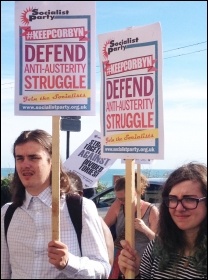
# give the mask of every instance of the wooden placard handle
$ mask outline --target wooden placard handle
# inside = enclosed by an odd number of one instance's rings
[[[141,219],[141,201],[140,203],[141,195],[141,165],[139,164],[137,164],[137,218]]]
[[[60,147],[59,143],[60,135],[60,117],[58,116],[53,116],[52,119],[52,240],[60,240]]]
[[[135,248],[135,231],[134,227],[135,209],[135,169],[134,171],[135,160],[131,160],[127,159],[126,161],[125,159],[126,167],[125,188],[125,238],[133,249]],[[125,277],[125,279],[133,279],[135,278],[135,274],[134,272],[130,270],[126,270]]]

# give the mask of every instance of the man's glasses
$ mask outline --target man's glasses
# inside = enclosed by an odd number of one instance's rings
[[[185,197],[181,199],[179,199],[176,197],[166,197],[168,198],[164,198],[163,200],[166,206],[171,209],[175,209],[178,205],[179,201],[185,209],[190,209],[188,210],[196,209],[198,205],[198,203],[205,200],[206,198],[207,197],[197,198],[189,197]]]

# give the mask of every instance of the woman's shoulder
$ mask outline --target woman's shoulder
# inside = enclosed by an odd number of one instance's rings
[[[107,224],[108,226],[112,226],[116,221],[118,217],[121,205],[119,201],[116,199],[111,205],[106,214],[104,220]]]
[[[143,204],[145,205],[146,209],[150,209],[151,211],[156,212],[158,213],[159,211],[158,207],[156,205],[149,202],[143,200]]]
[[[109,209],[110,212],[118,213],[121,207],[121,203],[116,199],[115,200],[111,205]]]
[[[156,205],[149,202],[141,199],[142,204],[148,207],[156,207]]]
[[[144,254],[142,255],[151,255],[152,253],[153,248],[155,244],[155,239],[151,240],[150,240],[147,245],[144,251]]]
[[[158,208],[155,206],[157,205],[155,205],[143,200],[141,200],[142,204],[142,209],[143,215],[149,210],[150,215],[151,213],[152,212],[158,214],[159,212]]]

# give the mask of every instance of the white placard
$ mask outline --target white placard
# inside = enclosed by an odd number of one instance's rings
[[[99,132],[95,130],[79,147],[79,148],[75,150],[63,164],[65,171],[74,171],[79,175],[82,180],[84,188],[90,188],[98,186],[95,184],[99,179],[111,166],[115,161],[115,160],[107,158],[101,158],[101,145],[100,141],[101,137]]]
[[[95,75],[96,71],[95,64],[95,1],[15,1],[15,115],[79,116],[95,115]]]
[[[140,27],[134,27],[123,30],[98,35],[101,77],[101,153],[103,157],[127,159],[164,159],[164,153],[163,111],[162,86],[162,53],[161,30],[160,22],[149,25]]]

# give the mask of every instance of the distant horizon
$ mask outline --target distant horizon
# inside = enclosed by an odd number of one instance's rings
[[[147,168],[141,167],[141,169],[154,170],[173,170],[173,168]],[[1,169],[13,169],[16,167],[1,167]],[[121,170],[125,169],[125,167],[123,168],[113,168],[111,167],[107,170],[111,169],[115,169],[116,171],[116,169]],[[136,170],[136,167],[135,168]]]
[[[148,177],[162,177],[163,177],[165,173],[167,175],[173,171],[173,169],[156,169],[145,167],[147,168],[143,167],[145,168],[141,168],[141,173],[142,173]],[[104,183],[106,180],[106,178],[112,178],[112,176],[117,175],[122,175],[122,177],[125,173],[125,168],[110,168],[106,170],[106,171],[102,176],[98,178],[98,181],[103,181],[104,179]],[[9,175],[14,173],[14,168],[8,167],[10,168],[6,168],[2,167],[1,170],[1,179],[7,178]],[[160,173],[164,174],[162,176],[157,174],[162,174]],[[136,167],[135,170],[136,171],[137,171]],[[148,175],[149,173],[149,176]],[[155,175],[152,175],[153,174]],[[110,179],[107,179],[108,180]],[[111,182],[111,179],[110,180]]]

